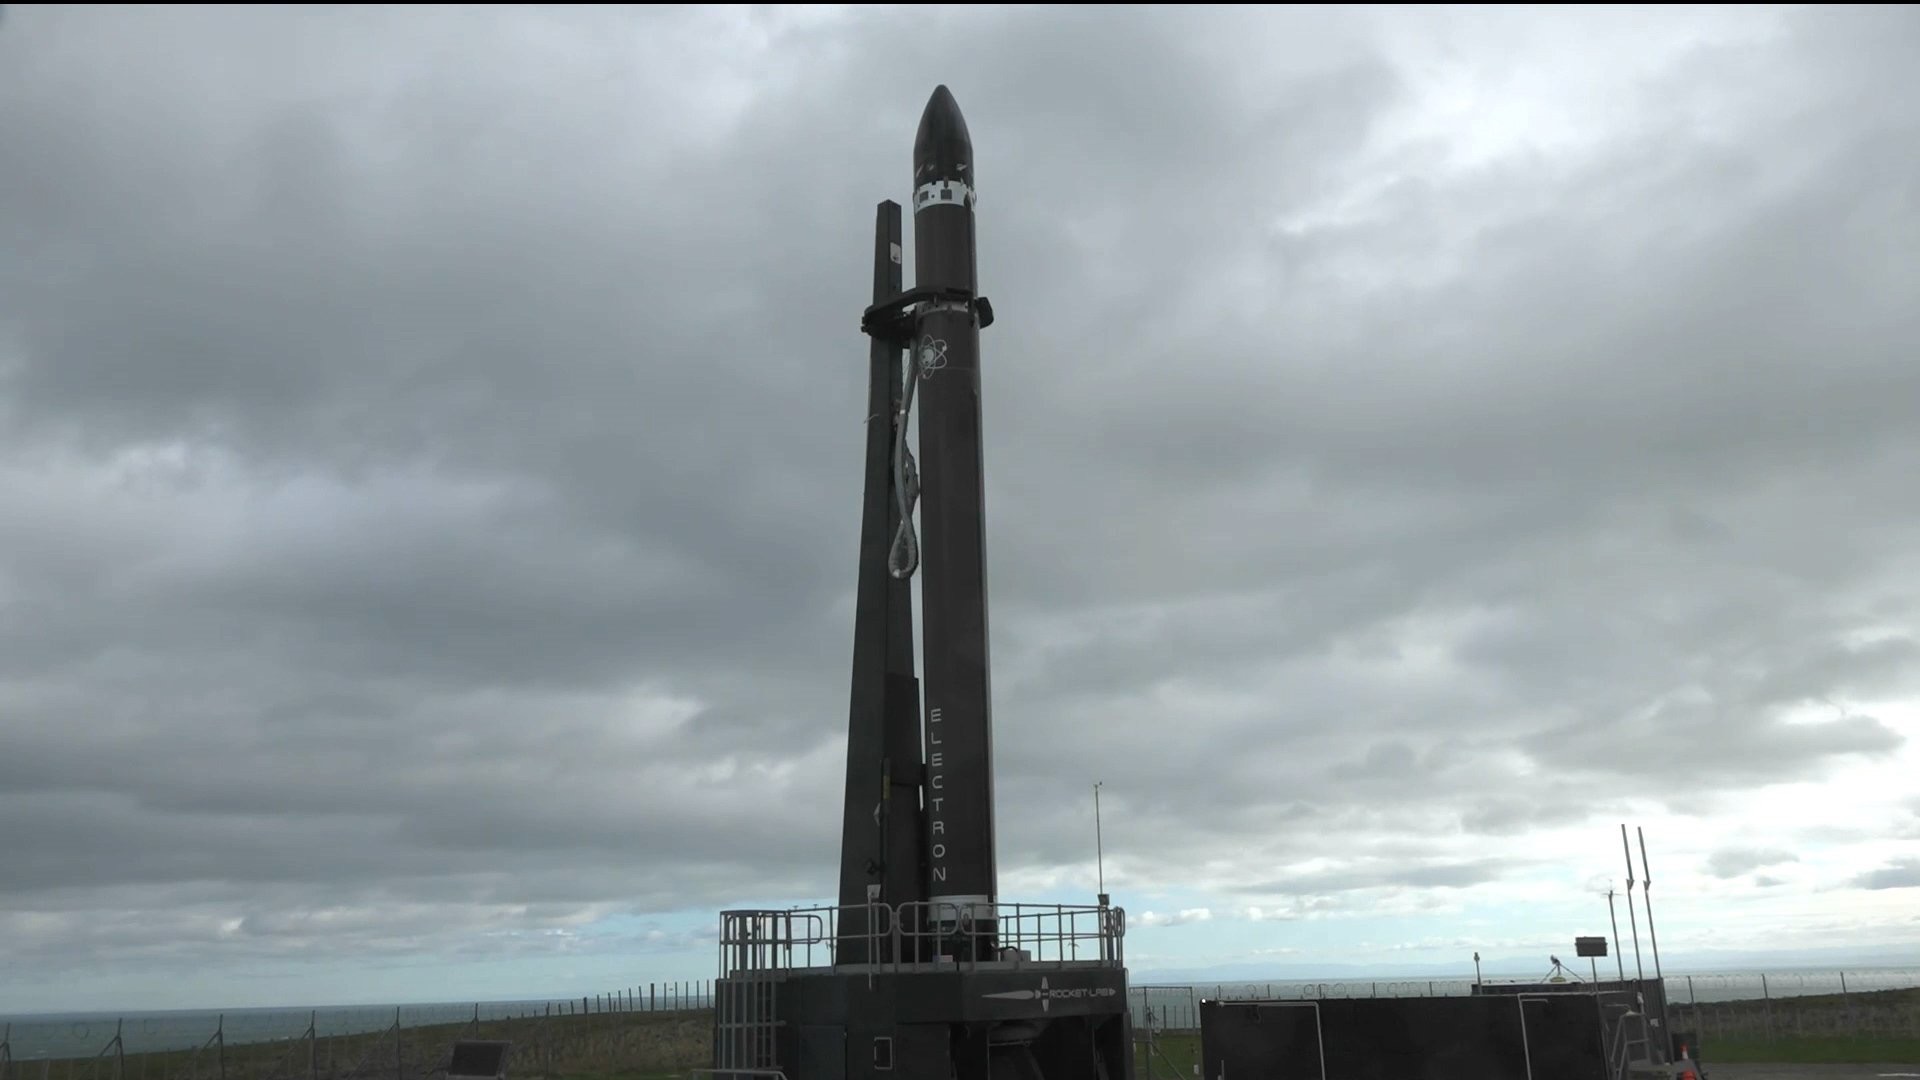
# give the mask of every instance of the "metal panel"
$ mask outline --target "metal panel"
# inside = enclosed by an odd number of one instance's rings
[[[847,1076],[847,1028],[843,1025],[809,1025],[798,1028],[798,1058],[800,1065],[797,1075],[806,1077],[810,1080],[838,1080]]]
[[[1202,1062],[1205,1080],[1272,1080],[1279,1077],[1354,1080],[1604,1080],[1608,1074],[1592,997],[1536,998],[1500,995],[1475,998],[1349,999],[1308,1002],[1205,1001],[1201,1006]]]
[[[1554,995],[1550,996],[1520,996],[1516,1002],[1520,1010],[1531,1076],[1538,1080],[1607,1080],[1610,1073],[1601,1019],[1596,1000],[1590,995]]]

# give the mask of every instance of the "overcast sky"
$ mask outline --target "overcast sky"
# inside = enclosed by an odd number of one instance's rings
[[[977,151],[979,275],[999,319],[982,337],[1002,897],[1091,902],[1095,887],[1091,783],[1103,786],[1107,887],[1131,913],[1130,960],[1141,971],[1242,962],[1468,964],[1469,952],[1541,958],[1605,927],[1607,880],[1624,887],[1618,823],[1647,826],[1665,952],[1853,947],[1920,956],[1920,113],[1920,17],[1912,10],[1531,11],[196,9],[7,7],[0,31],[0,1011],[555,996],[712,973],[714,909],[829,898],[837,855],[865,403],[865,307],[875,202],[908,199],[914,125],[936,83],[958,96]]]

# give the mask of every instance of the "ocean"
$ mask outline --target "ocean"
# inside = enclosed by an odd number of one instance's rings
[[[542,1000],[355,1006],[0,1015],[0,1027],[13,1061],[94,1056],[119,1033],[126,1054],[192,1049],[207,1044],[218,1029],[230,1045],[302,1038],[311,1023],[319,1037],[361,1034],[391,1029],[397,1016],[404,1027],[462,1022],[477,1016],[487,1020],[544,1015],[551,1002]],[[1186,1019],[1201,998],[1268,998],[1451,996],[1468,994],[1472,980],[1408,976],[1371,979],[1250,981],[1180,984],[1136,983],[1133,988],[1136,1024],[1151,1007],[1160,1022]],[[1868,969],[1677,973],[1668,975],[1669,999],[1677,1004],[1920,987],[1920,967]],[[1489,982],[1509,978],[1538,979],[1539,972],[1488,974]],[[579,1008],[579,1000],[552,1003],[556,1009]],[[689,999],[689,1006],[704,1006],[705,998]]]

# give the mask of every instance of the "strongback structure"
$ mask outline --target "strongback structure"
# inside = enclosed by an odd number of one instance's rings
[[[941,85],[922,114],[913,149],[914,288],[904,288],[901,206],[882,201],[877,213],[872,303],[861,326],[871,340],[867,431],[838,904],[826,907],[722,912],[715,1008],[715,1071],[723,1076],[827,1080],[1131,1080],[1132,1043],[1123,952],[1124,912],[1114,907],[1002,903],[996,881],[985,545],[979,336],[994,316],[976,287],[974,158],[968,129],[953,96]],[[919,572],[923,604],[924,688],[916,677],[910,579]],[[909,450],[908,426],[917,398],[919,461]]]

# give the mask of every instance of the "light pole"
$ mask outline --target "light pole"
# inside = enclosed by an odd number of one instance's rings
[[[1104,863],[1099,794],[1102,782],[1097,780],[1093,786],[1094,803],[1096,823],[1096,850],[1098,881],[1098,904],[1104,909],[1110,902],[1104,887]]]
[[[1615,890],[1609,888],[1607,895],[1614,942],[1614,950],[1618,971],[1619,980],[1624,987],[1624,976],[1623,955],[1620,945],[1617,927],[1617,917],[1614,904]]]

